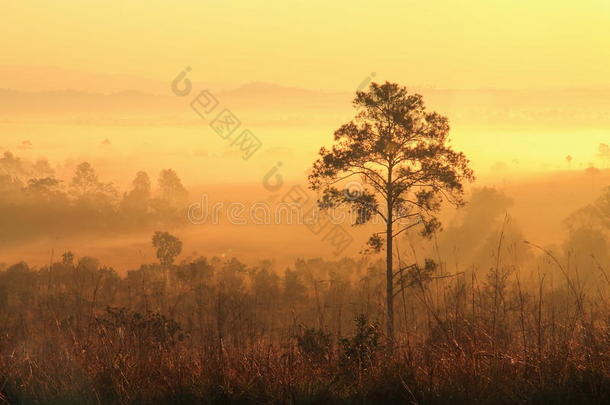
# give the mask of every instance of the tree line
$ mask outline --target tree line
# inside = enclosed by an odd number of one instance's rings
[[[188,193],[176,172],[171,169],[162,170],[159,174],[155,190],[148,174],[143,171],[138,172],[132,182],[130,189],[122,194],[114,184],[102,181],[90,163],[83,162],[76,166],[73,176],[67,180],[59,179],[48,161],[42,160],[32,163],[6,151],[0,158],[0,243],[8,245],[26,241],[39,237],[54,237],[85,233],[101,234],[122,231],[151,229],[158,226],[174,225],[185,221]]]

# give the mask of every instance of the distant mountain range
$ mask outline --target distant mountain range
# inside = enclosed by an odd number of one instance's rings
[[[89,116],[108,117],[160,116],[169,117],[191,114],[188,104],[205,87],[194,82],[192,94],[186,97],[175,97],[170,90],[170,77],[166,83],[159,81],[123,75],[105,75],[85,73],[54,68],[14,68],[0,67],[0,118],[5,121],[30,115],[39,116],[51,116],[56,118]],[[501,122],[532,125],[563,124],[606,126],[610,125],[610,89],[520,90],[498,90],[490,89],[468,90],[434,89],[413,89],[422,94],[430,108],[448,115],[453,122],[476,125],[492,122]],[[250,111],[267,116],[275,114],[296,115],[303,113],[322,115],[350,114],[353,93],[328,92],[256,82],[246,84],[234,89],[221,91],[209,88],[222,106],[241,111]]]

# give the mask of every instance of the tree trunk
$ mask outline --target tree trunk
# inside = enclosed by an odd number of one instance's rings
[[[394,342],[394,308],[393,279],[393,240],[392,236],[393,232],[392,221],[392,209],[391,204],[388,204],[387,224],[386,233],[386,267],[387,285],[386,289],[387,299],[386,306],[387,304],[387,333],[391,346]]]

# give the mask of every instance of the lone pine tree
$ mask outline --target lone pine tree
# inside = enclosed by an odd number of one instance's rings
[[[454,151],[448,144],[449,123],[447,118],[434,112],[426,111],[422,96],[418,94],[409,94],[406,88],[393,83],[387,82],[383,84],[371,83],[367,91],[357,92],[353,104],[357,111],[355,118],[334,132],[334,143],[331,149],[322,147],[309,178],[310,188],[322,192],[318,204],[323,210],[347,204],[356,214],[355,226],[369,222],[376,214],[382,218],[386,229],[372,235],[368,243],[375,251],[380,251],[385,243],[386,259],[387,333],[391,342],[394,338],[394,292],[393,241],[400,234],[408,229],[419,227],[423,236],[430,237],[440,226],[437,216],[443,200],[457,206],[463,204],[464,182],[474,180],[473,172],[469,167],[469,161],[463,153]],[[361,182],[360,190],[357,194],[338,187],[349,178],[358,178]]]

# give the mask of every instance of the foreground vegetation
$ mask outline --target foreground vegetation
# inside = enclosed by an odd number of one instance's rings
[[[251,267],[234,260],[191,258],[180,263],[146,264],[122,277],[88,257],[77,260],[68,252],[61,261],[40,269],[32,269],[22,262],[0,271],[0,397],[4,403],[121,403],[388,403],[557,403],[604,404],[610,402],[610,321],[607,294],[610,283],[603,266],[592,270],[587,284],[583,272],[544,252],[530,259],[533,272],[499,259],[491,270],[448,274],[442,265],[434,268],[416,267],[402,277],[402,286],[397,295],[396,340],[392,346],[384,334],[384,271],[383,263],[348,260],[329,262],[320,260],[298,261],[293,268],[277,274],[270,262]]]

